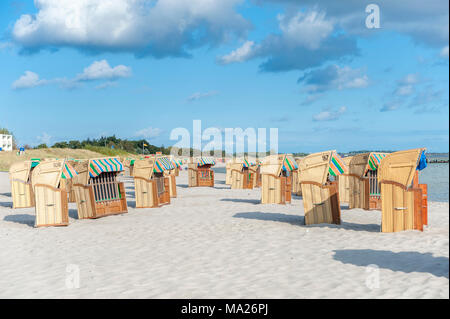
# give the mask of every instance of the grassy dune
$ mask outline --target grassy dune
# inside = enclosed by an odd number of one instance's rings
[[[121,150],[113,150],[108,148],[100,147],[93,147],[89,149],[72,149],[54,148],[40,149],[26,150],[25,154],[21,156],[17,155],[17,151],[7,152],[0,152],[0,171],[8,171],[11,164],[15,162],[26,160],[33,158],[66,158],[64,157],[82,159],[101,157],[110,156],[126,156],[130,154]]]

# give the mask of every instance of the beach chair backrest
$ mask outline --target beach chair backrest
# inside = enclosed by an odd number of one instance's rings
[[[51,160],[47,161],[43,161],[38,165],[34,169],[32,173],[32,184],[33,188],[38,184],[46,185],[54,188],[58,188],[61,178],[64,164],[64,160]]]
[[[30,176],[31,166],[31,161],[25,161],[21,162],[13,163],[10,167],[9,171],[10,179],[13,180],[20,180],[24,182],[27,182]]]
[[[354,156],[352,156],[350,160],[344,160],[344,163],[348,162],[349,173],[355,175],[359,177],[363,177],[365,175],[367,166],[368,160],[370,153],[361,153],[363,154],[358,154]]]
[[[319,184],[324,185],[328,182],[328,177],[333,176],[335,177],[344,173],[348,171],[348,170],[343,160],[337,153],[336,150],[328,151],[311,154],[299,160],[299,182],[314,182]]]
[[[425,148],[418,148],[416,149],[406,150],[392,153],[388,155],[382,160],[378,169],[378,182],[387,181],[397,183],[402,186],[406,188],[411,188],[412,184],[415,174],[421,155],[425,150]]]
[[[155,162],[155,158],[147,158],[149,159],[135,160],[134,165],[134,177],[139,177],[147,179],[151,179],[153,175],[153,170]]]
[[[327,182],[328,170],[329,166],[329,162],[333,151],[325,151],[327,152],[322,152],[311,154],[299,160],[299,172],[300,170],[299,181],[301,182],[306,181],[311,182],[315,182],[323,185]]]

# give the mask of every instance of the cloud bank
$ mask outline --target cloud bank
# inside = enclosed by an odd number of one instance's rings
[[[192,102],[209,97],[211,97],[219,94],[219,92],[217,91],[209,91],[211,92],[207,92],[203,93],[197,92],[188,97],[187,100],[188,102]]]
[[[325,110],[313,116],[313,121],[331,121],[338,120],[345,112],[346,114],[347,109],[344,105],[337,110]]]
[[[35,0],[37,14],[24,14],[15,22],[12,32],[12,36],[15,42],[21,46],[24,51],[32,52],[47,48],[51,49],[63,47],[68,47],[95,52],[130,52],[138,56],[152,56],[157,58],[170,57],[190,57],[190,50],[204,46],[214,46],[225,41],[234,36],[241,37],[245,35],[251,24],[234,10],[243,0],[107,0]]]
[[[105,82],[101,83],[96,86],[97,89],[102,89],[118,85],[116,80],[123,78],[130,77],[132,72],[130,67],[123,65],[112,67],[109,64],[106,60],[101,60],[99,61],[95,61],[89,66],[84,69],[82,73],[71,79],[63,78],[57,78],[48,80],[40,78],[38,74],[31,71],[27,71],[15,81],[12,84],[12,88],[16,90],[19,89],[24,89],[51,84],[58,84],[62,87],[67,88],[72,88],[77,87],[80,83],[88,81],[101,81],[108,80]]]

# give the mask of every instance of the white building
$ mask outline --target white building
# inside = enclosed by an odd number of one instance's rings
[[[10,135],[0,134],[0,149],[3,151],[12,151],[12,146],[13,144],[12,139],[12,135]]]

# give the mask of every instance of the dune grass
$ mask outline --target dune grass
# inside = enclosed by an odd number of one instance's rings
[[[9,171],[10,164],[20,161],[28,160],[32,158],[69,158],[84,159],[109,156],[126,156],[130,154],[122,150],[116,150],[103,147],[90,147],[90,149],[79,149],[57,148],[38,149],[26,150],[24,155],[17,155],[17,151],[8,152],[0,151],[0,171]]]
[[[108,156],[128,156],[132,154],[120,149],[112,149],[107,147],[93,146],[89,145],[85,147],[85,149],[90,151]]]

